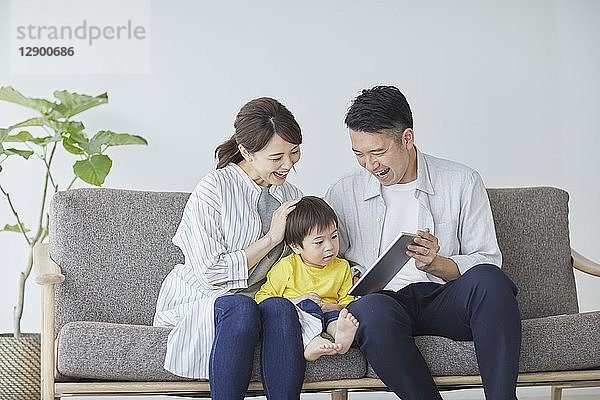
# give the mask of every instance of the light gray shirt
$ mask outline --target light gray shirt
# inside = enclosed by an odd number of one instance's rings
[[[417,148],[417,187],[415,196],[418,201],[418,229],[429,228],[432,234],[438,238],[440,249],[438,255],[452,259],[456,263],[461,274],[476,265],[486,263],[501,267],[502,257],[497,243],[494,224],[488,197],[483,181],[477,171],[458,163],[438,158],[422,153]],[[329,188],[326,194],[325,199],[337,213],[339,219],[340,255],[351,263],[353,274],[363,273],[377,258],[380,250],[383,226],[386,214],[386,207],[381,192],[381,185],[377,179],[363,167],[354,172],[347,174]],[[428,281],[444,283],[441,278],[427,274]]]

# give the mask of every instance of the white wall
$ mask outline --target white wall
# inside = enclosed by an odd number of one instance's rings
[[[600,92],[600,3],[596,1],[514,1],[488,2],[468,1],[446,2],[331,1],[281,2],[201,2],[191,1],[152,1],[152,57],[150,74],[11,75],[7,61],[0,62],[0,85],[10,85],[31,96],[48,96],[56,89],[67,89],[90,94],[109,93],[110,103],[81,115],[91,131],[105,128],[140,134],[150,141],[149,147],[116,148],[111,154],[115,165],[104,186],[135,189],[191,191],[199,178],[212,169],[214,147],[233,132],[232,123],[239,107],[252,98],[265,95],[280,99],[296,116],[304,131],[303,157],[292,180],[306,192],[321,195],[336,177],[355,166],[343,120],[344,113],[358,90],[380,83],[397,85],[405,92],[413,108],[417,144],[428,153],[459,161],[478,169],[489,187],[553,185],[570,191],[570,220],[572,247],[600,262],[598,198],[599,163],[598,159]],[[0,233],[0,332],[12,331],[12,305],[15,301],[17,276],[24,263],[25,247],[17,234]],[[34,213],[40,202],[41,169],[16,158],[7,162],[0,178],[30,225],[35,223]],[[576,274],[582,310],[600,310],[600,280]],[[39,288],[29,283],[23,327],[25,331],[39,331]],[[4,127],[31,115],[16,106],[0,102],[0,126]],[[63,185],[70,179],[69,170],[73,160],[62,152],[56,171]],[[0,197],[0,225],[14,223],[5,201]],[[0,26],[8,26],[8,0],[0,0]],[[6,28],[0,37],[0,55],[10,52]]]

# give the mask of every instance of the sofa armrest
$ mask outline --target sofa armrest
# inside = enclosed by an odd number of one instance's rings
[[[49,245],[46,243],[39,243],[34,246],[33,269],[35,280],[36,283],[40,285],[57,284],[63,282],[65,278],[62,274],[60,268],[51,258],[49,252]]]
[[[54,289],[55,285],[63,282],[65,278],[59,266],[50,257],[48,244],[39,243],[34,246],[33,263],[33,270],[36,283],[41,285],[42,294],[41,331],[41,351],[40,355],[41,373],[41,398],[44,400],[55,400],[55,339],[54,335],[55,325],[55,298]]]
[[[573,249],[571,249],[571,255],[573,263],[574,268],[592,275],[600,276],[600,264],[597,263],[585,257]]]

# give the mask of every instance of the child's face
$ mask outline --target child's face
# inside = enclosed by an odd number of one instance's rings
[[[318,231],[316,229],[310,232],[303,240],[302,247],[294,245],[291,246],[295,253],[300,254],[304,261],[309,265],[319,267],[323,267],[332,261],[338,255],[339,249],[339,243],[337,227],[335,224],[325,229]]]

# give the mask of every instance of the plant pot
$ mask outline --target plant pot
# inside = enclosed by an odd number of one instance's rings
[[[0,398],[4,399],[27,400],[40,400],[40,361],[41,335],[37,333],[24,334],[19,338],[13,337],[13,334],[0,334]]]

